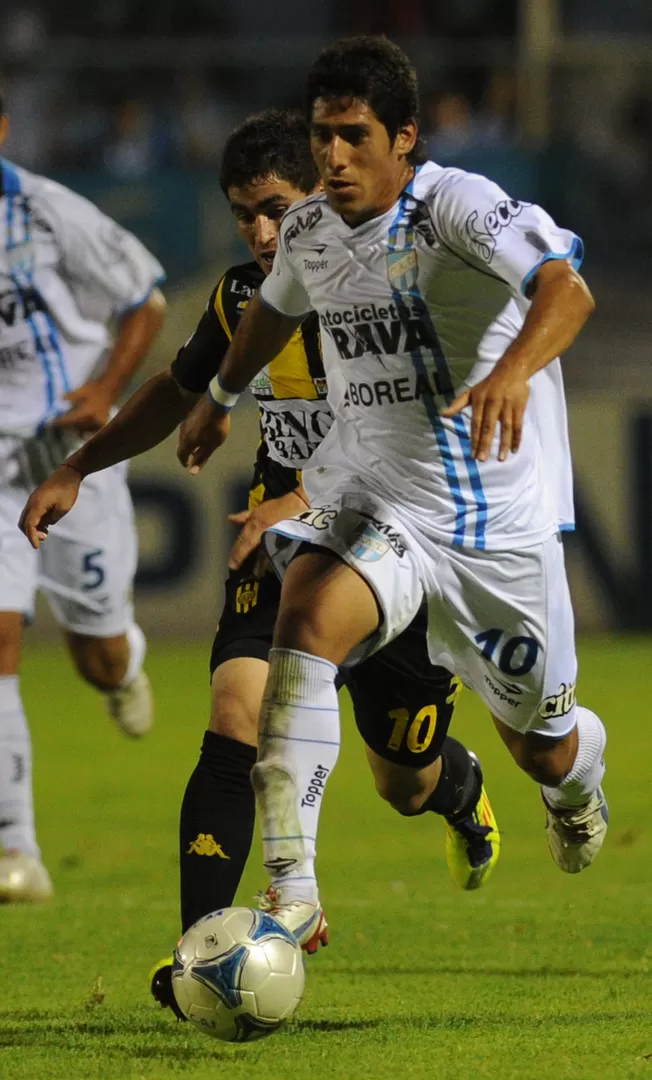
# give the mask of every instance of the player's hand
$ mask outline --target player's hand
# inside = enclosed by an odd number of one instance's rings
[[[92,380],[65,395],[63,399],[71,403],[71,408],[65,413],[55,418],[52,422],[52,426],[63,428],[74,428],[82,434],[88,434],[96,432],[107,423],[113,403],[113,397],[111,391],[105,386],[101,380]]]
[[[216,408],[205,394],[194,407],[180,426],[177,456],[182,465],[193,475],[197,475],[215,450],[221,446],[229,435],[231,423],[230,414]]]
[[[471,406],[471,445],[472,457],[485,462],[490,455],[497,423],[500,427],[498,461],[505,461],[510,452],[515,454],[520,447],[525,411],[530,391],[527,379],[512,371],[502,371],[495,369],[487,378],[462,392],[446,409],[442,410],[441,415],[448,418],[459,415],[466,406]]]
[[[229,515],[228,520],[243,527],[230,554],[228,564],[230,570],[239,569],[248,557],[259,545],[264,531],[284,519],[295,516],[306,509],[307,503],[293,491],[281,497],[267,500],[254,509]],[[254,572],[256,576],[262,576],[259,572],[263,564],[259,561]]]
[[[26,536],[33,548],[38,549],[40,543],[47,538],[49,526],[56,523],[70,511],[76,502],[82,478],[81,474],[71,466],[62,465],[42,484],[31,494],[23,510],[17,526]]]

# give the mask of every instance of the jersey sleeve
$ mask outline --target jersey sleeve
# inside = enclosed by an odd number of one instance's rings
[[[271,273],[266,278],[261,287],[260,295],[264,304],[283,315],[294,318],[304,318],[312,309],[311,304],[303,285],[297,277],[294,269],[284,247],[284,234],[282,229]]]
[[[446,245],[467,262],[504,280],[515,293],[527,296],[530,284],[539,269],[547,260],[566,259],[576,270],[582,264],[584,244],[576,234],[558,226],[546,211],[537,205],[512,199],[497,185],[484,177],[458,172],[433,198],[431,208],[436,231]]]
[[[147,300],[155,286],[165,280],[165,273],[160,263],[134,235],[116,223],[85,198],[55,183],[50,183],[43,193],[41,211],[50,221],[55,231],[61,256],[62,268],[73,287],[77,284],[86,293],[93,290],[100,294],[111,314],[119,316],[139,306]]]
[[[171,366],[172,375],[182,388],[194,393],[204,393],[212,379],[217,373],[230,343],[238,316],[233,315],[229,320],[224,305],[224,294],[227,283],[228,275],[224,276],[212,292],[205,309],[194,332],[178,353]]]

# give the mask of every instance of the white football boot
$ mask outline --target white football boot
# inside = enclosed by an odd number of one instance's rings
[[[0,855],[0,903],[34,902],[36,903],[48,900],[53,896],[53,886],[48,872],[40,861],[17,850]]]
[[[608,808],[602,789],[598,788],[585,805],[577,807],[552,807],[544,798],[547,814],[547,832],[548,844],[554,861],[564,872],[574,874],[580,872],[591,864],[604,842],[608,825]]]
[[[311,955],[317,951],[320,944],[324,947],[328,945],[328,925],[321,905],[298,900],[283,905],[280,890],[270,886],[266,892],[258,893],[257,898],[260,909],[267,912],[291,932],[303,950]]]
[[[146,674],[141,671],[129,685],[112,691],[104,695],[109,716],[123,733],[134,738],[141,737],[149,732],[153,725],[153,699],[150,682]]]

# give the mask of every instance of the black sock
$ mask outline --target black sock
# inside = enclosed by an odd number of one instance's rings
[[[250,778],[251,770],[256,761],[256,748],[206,730],[198,763],[188,782],[181,808],[180,831],[181,918],[183,932],[201,917],[212,911],[232,904],[252,845],[255,816],[255,798]]]
[[[450,820],[461,819],[468,815],[478,801],[481,791],[481,782],[473,767],[469,753],[463,745],[448,735],[443,744],[441,756],[442,768],[437,786],[421,808],[421,813],[429,811],[439,814]]]

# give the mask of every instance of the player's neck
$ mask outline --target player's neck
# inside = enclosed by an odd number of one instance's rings
[[[386,191],[381,193],[374,206],[366,208],[360,212],[348,214],[344,213],[340,215],[346,224],[351,228],[355,228],[386,213],[395,205],[404,189],[411,181],[415,174],[415,167],[406,162],[402,172],[387,187]]]

